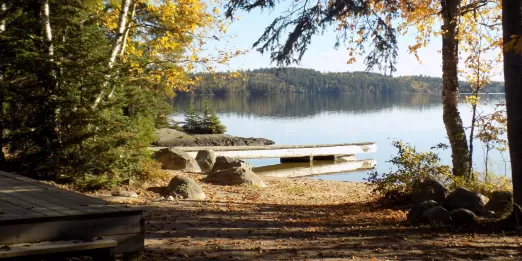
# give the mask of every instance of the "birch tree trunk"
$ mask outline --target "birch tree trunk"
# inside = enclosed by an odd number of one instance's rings
[[[120,52],[119,56],[123,56],[126,48],[127,40],[130,30],[130,28],[132,25],[136,10],[137,3],[136,1],[132,1],[130,15],[128,23],[126,24],[124,33],[122,46]]]
[[[128,37],[130,31],[130,27],[132,26],[133,19],[135,15],[136,7],[137,3],[136,1],[132,1],[130,15],[127,25],[125,27],[125,31],[123,37],[123,42],[121,47],[120,50],[119,56],[121,57],[124,55]],[[111,91],[107,97],[109,98],[109,99],[113,97],[115,90],[116,85],[114,85],[111,90]]]
[[[522,53],[518,53],[513,50],[504,50],[504,68],[506,108],[507,112],[507,133],[509,149],[511,159],[512,177],[514,201],[520,206],[522,206],[522,101]],[[517,36],[522,37],[522,0],[502,0],[502,6],[503,40],[505,44],[512,40],[511,36]]]
[[[126,30],[128,16],[130,5],[131,0],[122,0],[122,3],[118,21],[118,24],[115,38],[113,39],[111,51],[107,67],[109,71],[106,76],[106,80],[103,86],[106,87],[110,79],[110,72],[113,67],[115,63],[122,46],[125,34],[125,28]],[[96,99],[94,103],[93,108],[94,110],[96,108],[103,98],[106,92],[103,89]]]
[[[465,132],[460,114],[458,110],[458,72],[457,68],[458,64],[458,18],[460,14],[460,0],[441,0],[442,14],[443,21],[442,30],[442,62],[443,72],[442,76],[443,86],[442,96],[443,110],[443,119],[447,133],[452,152],[453,174],[456,176],[462,176],[469,177],[469,151]]]
[[[40,0],[40,20],[42,28],[42,34],[46,48],[46,53],[51,62],[52,61],[53,61],[54,52],[53,39],[50,21],[50,14],[49,1],[47,0]]]
[[[7,7],[5,1],[0,1],[0,14],[3,15],[4,15],[7,10]],[[3,33],[6,29],[6,20],[5,18],[0,20],[0,33]]]

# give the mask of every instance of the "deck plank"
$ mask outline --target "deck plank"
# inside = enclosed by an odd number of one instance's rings
[[[136,252],[142,251],[144,247],[144,222],[141,209],[128,207],[60,188],[22,176],[6,172],[0,170],[0,232],[0,244],[12,244],[64,240],[72,240],[84,238],[100,238],[112,239],[118,242],[116,249],[117,253]]]

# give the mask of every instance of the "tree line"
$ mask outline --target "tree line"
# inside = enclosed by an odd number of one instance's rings
[[[225,73],[214,74],[204,73],[195,75],[200,79],[193,87],[190,92],[197,94],[213,94],[217,95],[234,94],[255,94],[316,93],[364,93],[368,94],[377,93],[381,94],[402,93],[442,93],[442,79],[437,77],[423,76],[403,76],[397,77],[387,76],[379,73],[357,72],[329,72],[323,73],[312,69],[294,68],[270,68],[251,70],[239,72],[239,77],[232,77]],[[504,93],[503,82],[491,82],[481,89],[481,93]],[[472,85],[468,82],[460,81],[460,92],[467,93],[472,93]]]

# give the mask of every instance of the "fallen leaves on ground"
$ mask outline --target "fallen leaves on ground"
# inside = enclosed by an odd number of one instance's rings
[[[268,188],[260,188],[248,186],[221,186],[204,183],[200,174],[184,174],[189,176],[200,183],[207,196],[206,201],[176,201],[152,202],[159,195],[145,191],[140,192],[141,200],[128,203],[143,208],[146,221],[146,249],[143,260],[344,260],[348,259],[367,260],[522,260],[522,242],[517,235],[495,234],[461,233],[446,228],[412,227],[404,225],[407,212],[403,210],[377,208],[369,185],[364,183],[325,181],[306,179],[290,179],[264,178]]]

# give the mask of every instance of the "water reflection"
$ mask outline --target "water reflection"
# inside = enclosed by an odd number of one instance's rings
[[[223,123],[227,126],[227,134],[248,137],[263,137],[273,140],[279,145],[312,144],[329,144],[359,142],[377,142],[377,153],[361,154],[357,159],[376,159],[378,172],[388,171],[391,166],[387,162],[396,151],[390,144],[390,139],[401,139],[414,145],[420,151],[425,151],[439,143],[448,143],[442,119],[442,108],[440,95],[411,94],[371,95],[344,94],[338,95],[309,95],[290,94],[286,95],[256,96],[251,95],[235,96],[213,96],[209,97]],[[508,167],[509,158],[508,154],[501,155],[493,152],[489,163],[491,171],[502,175],[511,173]],[[480,109],[484,114],[493,111],[497,104],[504,101],[504,95],[481,95]],[[191,97],[186,95],[179,95],[173,102],[176,120],[182,120],[184,111],[188,108]],[[484,170],[484,154],[481,144],[475,140],[474,164],[477,171]],[[469,126],[471,117],[471,106],[465,103],[463,94],[459,106],[464,125]],[[361,180],[366,172],[330,175],[324,178],[339,180]],[[253,166],[263,166],[277,164],[277,160],[252,160]],[[205,97],[194,95],[195,108],[202,108]],[[451,159],[449,150],[441,153],[442,163],[451,164]]]
[[[204,99],[210,99],[214,108],[220,113],[232,113],[251,116],[252,115],[264,117],[269,116],[278,118],[297,117],[306,117],[315,115],[324,112],[350,112],[360,114],[369,113],[398,107],[405,108],[409,108],[421,110],[440,105],[441,100],[439,95],[413,94],[415,95],[368,95],[346,94],[337,95],[325,94],[310,95],[296,94],[288,94],[286,95],[278,95],[260,96],[252,95],[200,96],[180,95],[175,98],[173,104],[176,112],[184,112],[189,106],[191,98],[193,98],[196,109],[202,109],[203,105]]]

